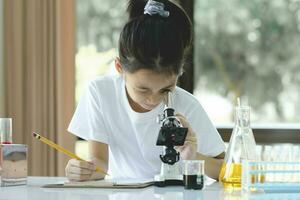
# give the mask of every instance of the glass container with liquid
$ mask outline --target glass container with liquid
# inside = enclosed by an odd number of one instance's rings
[[[10,118],[0,118],[0,144],[12,144],[12,119]]]
[[[225,188],[241,188],[242,164],[242,160],[256,160],[257,158],[256,149],[256,145],[251,127],[250,126],[250,106],[236,106],[235,124],[230,140],[228,148],[225,157],[224,162],[220,171],[219,180]]]
[[[204,185],[204,167],[205,161],[203,160],[183,160],[183,181],[185,189],[192,189],[199,190],[203,189]]]

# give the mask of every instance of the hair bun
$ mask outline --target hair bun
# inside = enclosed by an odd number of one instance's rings
[[[129,0],[128,4],[127,11],[129,14],[129,19],[132,19],[137,17],[143,15],[144,11],[144,8],[147,2],[147,0]]]

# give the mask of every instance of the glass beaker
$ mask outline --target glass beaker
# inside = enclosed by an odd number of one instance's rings
[[[205,161],[203,160],[183,160],[183,180],[185,189],[203,189],[204,185],[204,167]]]
[[[221,169],[219,177],[219,181],[222,183],[225,188],[240,188],[241,184],[242,160],[257,160],[256,145],[251,127],[250,126],[250,106],[236,106],[235,124],[230,140],[228,148],[225,157],[224,162]]]

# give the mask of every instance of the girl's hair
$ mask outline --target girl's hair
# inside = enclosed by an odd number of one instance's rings
[[[180,74],[182,71],[183,65],[185,61],[185,54],[190,45],[192,38],[192,27],[191,22],[184,10],[177,5],[167,0],[155,0],[164,4],[164,10],[169,12],[169,17],[164,17],[158,14],[152,15],[144,14],[144,8],[148,0],[129,0],[127,12],[129,13],[129,20],[125,25],[120,35],[119,44],[119,55],[121,64],[126,71],[133,73],[140,69],[150,69],[160,73],[174,74]]]

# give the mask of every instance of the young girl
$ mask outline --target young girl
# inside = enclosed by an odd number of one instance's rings
[[[90,162],[80,161],[71,158],[66,167],[66,176],[72,181],[80,181],[103,178],[105,176],[95,171],[97,165],[109,173],[112,177],[125,178],[149,178],[160,173],[161,161],[159,156],[162,152],[162,146],[156,146],[156,142],[161,125],[156,122],[157,116],[163,113],[165,97],[170,91],[174,109],[183,126],[188,128],[188,133],[184,146],[177,147],[182,160],[195,159],[205,160],[206,174],[213,178],[217,179],[222,162],[225,147],[222,140],[203,109],[195,97],[186,91],[176,86],[178,78],[182,73],[185,53],[191,43],[192,29],[189,18],[181,8],[167,0],[146,1],[142,0],[130,0],[128,8],[129,20],[125,25],[120,35],[119,44],[119,57],[115,61],[115,68],[119,72],[119,76],[104,76],[91,81],[76,110],[68,130],[72,133],[88,141],[89,147]]]

